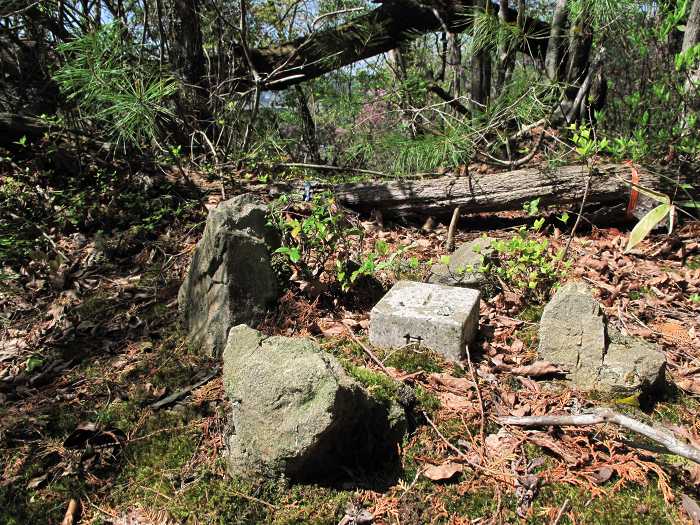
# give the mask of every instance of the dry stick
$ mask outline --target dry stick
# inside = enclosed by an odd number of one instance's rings
[[[199,131],[206,143],[210,149],[214,158],[215,165],[218,172],[220,169],[220,167],[217,153],[215,148],[207,136],[203,131]],[[221,186],[221,191],[222,199],[226,200],[225,188],[224,187],[223,179],[219,171],[219,177]]]
[[[455,247],[455,232],[457,224],[459,219],[460,212],[460,208],[458,205],[454,210],[448,230],[447,239],[447,249],[448,253],[453,252]]]
[[[227,489],[228,491],[233,493],[236,496],[258,503],[267,507],[274,510],[278,509],[278,507],[266,501],[260,499],[232,489]]]
[[[359,340],[351,330],[350,328],[344,325],[351,337],[364,351],[372,360],[376,365],[380,367],[382,371],[390,377],[394,377],[392,375],[386,367],[366,345]]]
[[[590,188],[592,176],[594,175],[590,171],[587,179],[583,197],[581,202],[580,209],[566,245],[565,250],[563,255],[563,259],[565,259],[568,253],[571,244],[578,226],[580,222],[587,199]]]
[[[439,437],[448,447],[456,453],[462,458],[467,459],[467,456],[458,448],[449,441],[439,430],[424,410],[421,411],[423,416]]]
[[[493,471],[470,459],[467,455],[454,445],[442,434],[434,423],[430,418],[425,411],[421,411],[421,412],[425,419],[442,441],[464,461],[473,468],[497,480],[502,481],[504,476],[500,473]]]
[[[77,500],[72,498],[69,503],[67,510],[63,519],[60,525],[73,525],[77,523],[77,516],[79,512],[79,504]]]
[[[602,409],[588,414],[557,416],[499,417],[497,421],[502,424],[521,426],[586,426],[607,423],[611,423],[640,434],[661,445],[667,452],[683,457],[700,465],[700,449],[682,442],[672,433],[658,429],[619,413],[606,409]]]
[[[466,354],[471,376],[474,383],[480,410],[480,435],[482,446],[482,450],[485,445],[485,438],[484,434],[485,428],[485,412],[483,400],[479,387],[478,383],[478,379],[474,370],[471,359],[469,349],[467,346]]]
[[[484,151],[479,152],[489,160],[497,165],[512,168],[520,167],[526,164],[531,160],[532,160],[538,151],[543,141],[546,131],[544,128],[536,142],[529,153],[523,157],[514,161],[504,161],[493,156]]]
[[[603,62],[606,54],[606,50],[603,46],[591,62],[587,75],[585,78],[578,91],[574,101],[569,111],[565,116],[567,123],[571,123],[580,109],[580,107],[591,86],[592,80],[598,69]]]
[[[559,510],[554,520],[551,525],[558,525],[558,524],[566,511],[568,507],[569,503],[569,499],[566,499]]]

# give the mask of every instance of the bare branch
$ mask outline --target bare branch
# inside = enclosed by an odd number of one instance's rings
[[[644,436],[665,448],[670,453],[680,456],[696,463],[700,464],[700,449],[683,442],[669,431],[658,429],[627,416],[608,409],[601,409],[591,413],[575,415],[560,415],[516,417],[501,417],[496,420],[501,424],[519,426],[588,426],[607,423],[611,423]]]

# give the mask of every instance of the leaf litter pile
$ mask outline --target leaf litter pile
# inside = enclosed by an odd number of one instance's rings
[[[366,338],[370,304],[322,299],[290,287],[261,328],[269,333],[314,337],[344,362],[370,370],[369,392],[394,392],[401,383],[413,388],[418,398],[414,429],[401,446],[401,472],[391,485],[358,474],[354,482],[336,487],[290,485],[278,480],[253,482],[229,479],[223,458],[227,408],[217,364],[188,346],[177,320],[177,291],[202,228],[206,210],[202,205],[185,221],[171,223],[127,253],[110,253],[99,240],[77,235],[52,239],[60,264],[49,258],[33,260],[1,283],[0,308],[4,321],[0,335],[0,499],[3,523],[73,523],[155,524],[176,523],[504,523],[699,523],[700,466],[661,452],[650,443],[614,426],[521,428],[497,423],[500,416],[534,416],[577,413],[609,402],[566,388],[558,379],[563,371],[536,358],[537,324],[542,305],[527,304],[515,290],[504,290],[480,304],[480,337],[463,365],[449,364],[430,352],[412,346],[392,351],[371,348]],[[624,332],[657,343],[669,359],[665,391],[653,403],[635,399],[615,400],[615,409],[674,432],[681,439],[700,447],[700,421],[697,417],[700,392],[700,303],[695,300],[700,292],[700,223],[684,225],[673,237],[653,235],[630,254],[623,254],[627,234],[614,228],[593,230],[572,240],[569,257],[575,262],[568,275],[590,283],[612,324]],[[367,247],[380,238],[391,246],[412,244],[410,255],[424,262],[445,254],[446,227],[382,227],[370,221],[363,223]],[[566,245],[568,234],[550,226],[544,232],[555,247]],[[479,236],[480,232],[457,232],[458,243]],[[494,237],[512,236],[512,227],[489,232]],[[386,287],[399,275],[382,275]]]

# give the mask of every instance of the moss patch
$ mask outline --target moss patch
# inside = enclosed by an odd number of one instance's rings
[[[390,366],[407,373],[411,373],[419,371],[432,372],[439,372],[443,370],[443,361],[438,355],[433,352],[423,348],[420,349],[408,347],[393,351],[388,352],[384,362],[385,366]]]

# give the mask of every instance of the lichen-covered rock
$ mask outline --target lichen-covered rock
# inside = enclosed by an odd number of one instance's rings
[[[484,258],[488,258],[494,251],[490,246],[493,239],[486,237],[480,237],[459,247],[450,257],[449,264],[436,264],[432,266],[428,279],[429,283],[478,289],[483,287],[485,280],[485,276],[480,270]]]
[[[641,338],[624,336],[615,330],[609,329],[609,342],[599,375],[597,390],[609,393],[617,397],[625,397],[644,391],[656,390],[663,383],[665,372],[666,359],[664,354],[658,350],[654,344],[648,342]]]
[[[538,355],[541,359],[551,362],[567,371],[567,379],[579,389],[596,391],[617,396],[626,396],[651,390],[663,381],[665,366],[665,356],[653,345],[640,338],[623,336],[613,329],[608,330],[605,317],[599,304],[593,297],[589,288],[581,282],[573,282],[565,285],[557,292],[545,308],[540,322]]]
[[[267,338],[257,331],[242,325],[231,329],[223,357],[224,363],[223,377],[225,390],[231,404],[231,418],[233,433],[227,438],[229,467],[233,474],[247,477],[284,475],[294,480],[310,480],[342,475],[344,467],[378,467],[395,453],[396,445],[404,430],[405,417],[396,404],[383,404],[373,400],[359,384],[349,376],[334,357],[324,352],[311,340],[277,336]]]
[[[241,323],[254,325],[263,319],[269,307],[273,306],[278,296],[276,278],[270,263],[269,251],[280,243],[274,232],[267,225],[266,208],[251,195],[245,194],[226,201],[210,211],[202,238],[197,245],[186,277],[180,289],[178,297],[180,311],[192,345],[205,349],[207,353],[217,356],[222,354],[230,328]]]
[[[593,389],[598,379],[598,372],[602,364],[605,347],[605,321],[600,305],[592,296],[590,290],[585,284],[578,282],[570,282],[559,289],[545,307],[541,318],[539,330],[539,354],[542,359],[553,363],[568,371],[568,378],[581,389]]]

